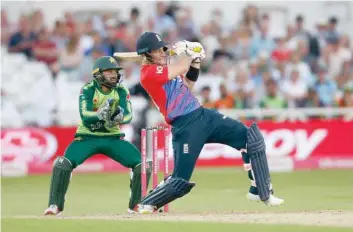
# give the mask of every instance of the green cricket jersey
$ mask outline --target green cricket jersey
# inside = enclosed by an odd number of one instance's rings
[[[114,98],[114,102],[111,108],[113,114],[116,109],[118,105],[124,109],[124,118],[121,124],[125,124],[129,123],[132,119],[132,112],[130,98],[130,94],[127,88],[120,84],[115,88],[111,89],[111,91],[105,94],[95,79],[91,81],[82,87],[79,99],[79,108],[81,120],[79,124],[76,132],[76,136],[83,135],[106,136],[118,135],[122,134],[119,126],[109,128],[104,120],[99,120],[96,113],[100,106],[110,98]]]

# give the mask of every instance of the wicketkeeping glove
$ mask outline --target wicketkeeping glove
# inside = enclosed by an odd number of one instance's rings
[[[103,103],[97,111],[97,117],[101,120],[108,121],[109,119],[109,117],[111,113],[111,107],[113,103],[114,100],[111,98],[110,98],[105,102]]]
[[[124,117],[124,109],[119,106],[118,106],[116,110],[112,115],[108,121],[107,122],[107,126],[109,127],[113,127],[118,125],[123,121]]]

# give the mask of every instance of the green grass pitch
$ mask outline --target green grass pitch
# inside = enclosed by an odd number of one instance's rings
[[[74,173],[68,192],[64,217],[42,217],[43,213],[47,205],[50,179],[50,175],[10,178],[2,178],[2,226],[2,232],[64,232],[89,232],[132,231],[148,232],[163,231],[168,232],[179,231],[255,231],[270,232],[279,231],[283,232],[290,231],[323,231],[327,232],[340,231],[353,231],[353,170],[335,170],[303,171],[292,173],[273,173],[272,178],[276,195],[285,199],[285,205],[275,208],[267,207],[261,203],[248,202],[245,197],[249,186],[249,182],[245,172],[238,169],[226,168],[222,169],[196,169],[191,180],[196,182],[196,186],[189,195],[170,204],[171,213],[154,215],[127,215],[129,177],[128,173],[100,174],[80,174]]]

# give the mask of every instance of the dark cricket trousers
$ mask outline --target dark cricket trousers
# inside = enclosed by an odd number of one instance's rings
[[[219,113],[217,110],[200,107],[200,108],[187,115],[181,116],[177,118],[171,123],[173,140],[172,140],[174,152],[174,170],[172,176],[182,178],[186,180],[190,180],[192,174],[197,160],[204,144],[211,143],[218,143],[230,146],[238,150],[245,148],[246,144],[247,127],[243,123]]]
[[[137,165],[141,163],[141,158],[140,151],[133,145],[119,136],[78,136],[67,148],[64,156],[70,161],[74,168],[81,164],[86,160],[96,154],[103,154],[107,156],[126,167],[133,168]]]

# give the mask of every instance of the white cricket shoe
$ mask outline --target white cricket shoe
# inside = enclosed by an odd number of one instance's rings
[[[283,204],[284,204],[284,200],[280,198],[276,197],[271,194],[269,198],[265,203],[266,205],[271,206],[279,206]]]
[[[264,202],[266,205],[271,206],[278,206],[283,204],[284,202],[284,200],[280,198],[278,198],[274,196],[271,193],[270,196],[268,200]],[[246,197],[248,197],[246,198],[252,201],[255,201],[260,202],[261,200],[259,196],[259,195],[254,194],[250,193],[247,193]]]
[[[57,205],[50,205],[48,209],[45,210],[44,215],[60,215],[61,213],[62,212],[58,209]]]
[[[127,213],[130,214],[134,214],[138,213],[138,212],[129,208],[128,207]]]
[[[151,205],[143,205],[139,204],[138,207],[138,212],[141,214],[153,214],[155,211],[155,207]]]

